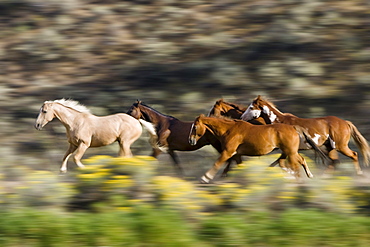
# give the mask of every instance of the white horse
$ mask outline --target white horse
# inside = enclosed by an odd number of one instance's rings
[[[60,171],[64,174],[67,170],[67,162],[69,158],[75,151],[74,160],[78,167],[83,168],[84,166],[81,162],[82,157],[88,147],[98,147],[108,145],[116,141],[118,141],[120,147],[119,156],[131,157],[132,155],[130,148],[131,144],[141,136],[142,132],[142,127],[139,121],[127,114],[123,113],[105,116],[96,116],[90,113],[89,109],[73,100],[60,99],[52,101],[45,101],[41,108],[35,124],[36,130],[41,130],[47,123],[56,118],[65,126],[69,145],[68,149],[64,156]]]

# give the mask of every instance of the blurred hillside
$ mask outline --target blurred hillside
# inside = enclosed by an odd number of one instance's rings
[[[58,123],[53,123],[41,133],[34,130],[33,125],[42,101],[65,97],[78,100],[98,115],[126,112],[132,103],[138,98],[162,112],[186,120],[191,120],[201,113],[207,113],[215,101],[223,96],[225,100],[247,105],[258,93],[271,98],[281,110],[305,117],[335,115],[353,121],[366,138],[370,140],[369,124],[370,100],[370,2],[365,0],[339,1],[304,0],[300,1],[286,0],[275,1],[253,0],[248,1],[228,0],[209,1],[205,0],[176,1],[172,0],[103,1],[85,0],[44,1],[38,0],[0,0],[0,112],[1,136],[4,144],[0,149],[1,155],[8,165],[22,163],[29,165],[39,164],[41,156],[47,163],[51,159],[58,163],[65,150],[64,128]]]

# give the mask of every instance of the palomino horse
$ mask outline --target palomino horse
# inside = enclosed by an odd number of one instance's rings
[[[242,115],[247,109],[247,107],[245,107],[238,105],[234,103],[227,102],[222,99],[220,99],[216,101],[214,105],[211,109],[208,115],[210,118],[211,116],[218,117],[228,117],[234,119],[240,119]],[[250,123],[258,125],[264,125],[266,124],[266,120],[261,116],[261,117],[254,119],[248,120]]]
[[[64,156],[62,165],[60,171],[64,174],[67,170],[67,162],[69,157],[76,151],[74,158],[75,163],[81,168],[85,167],[80,161],[87,148],[104,146],[112,143],[118,141],[120,148],[119,155],[128,157],[132,156],[130,148],[131,144],[141,136],[142,132],[142,128],[139,122],[135,118],[123,113],[106,116],[95,116],[84,106],[75,101],[71,100],[60,99],[52,101],[45,101],[41,108],[35,124],[35,129],[40,130],[49,122],[56,118],[65,126],[69,145],[68,149]]]
[[[280,168],[289,169],[293,171],[297,179],[299,178],[299,165],[302,165],[308,177],[313,177],[303,157],[298,154],[298,150],[300,141],[299,132],[303,134],[301,128],[296,128],[290,125],[283,124],[267,125],[254,125],[244,121],[210,117],[206,117],[201,115],[195,119],[189,137],[189,143],[196,145],[198,141],[204,134],[207,131],[211,132],[221,143],[222,150],[220,156],[211,169],[207,171],[201,179],[201,182],[208,183],[213,179],[224,162],[234,155],[237,156],[245,155],[252,156],[259,156],[267,154],[277,148],[281,149],[282,155],[279,159]],[[288,166],[285,166],[285,160],[286,162]]]
[[[141,124],[149,123],[153,125],[154,135],[152,130],[148,132],[151,133],[151,138],[150,142],[153,148],[152,156],[157,157],[162,152],[167,152],[171,157],[179,175],[183,175],[183,171],[179,163],[179,160],[174,151],[194,151],[206,145],[212,145],[217,151],[221,152],[221,146],[219,141],[214,136],[207,132],[199,140],[196,145],[190,145],[188,141],[188,136],[193,123],[182,121],[174,117],[163,114],[137,100],[130,108],[127,113],[137,119],[142,120]],[[239,164],[242,161],[236,160]],[[150,127],[146,126],[149,131]],[[224,176],[227,172],[226,170]]]
[[[289,113],[283,113],[276,108],[274,104],[258,96],[243,114],[242,119],[247,121],[248,120],[259,117],[264,114],[268,117],[268,123],[270,124],[281,123],[301,126],[311,135],[318,146],[324,146],[327,148],[329,157],[331,159],[331,163],[329,167],[334,168],[337,163],[339,163],[337,151],[349,157],[353,160],[356,171],[359,175],[363,173],[359,165],[357,152],[351,150],[348,146],[351,135],[364,157],[364,162],[368,167],[370,155],[370,149],[368,143],[355,126],[349,121],[343,120],[335,116],[331,116],[316,118],[301,118]],[[311,148],[301,144],[301,149],[308,149]]]

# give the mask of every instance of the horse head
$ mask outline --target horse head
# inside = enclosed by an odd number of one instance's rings
[[[241,107],[235,104],[227,102],[222,99],[221,99],[217,101],[216,102],[208,115],[209,116],[221,117],[221,116],[234,118],[235,119],[239,119],[242,114],[245,111],[241,109]]]
[[[277,118],[276,114],[272,111],[277,110],[274,105],[274,104],[268,101],[263,99],[259,94],[258,97],[252,101],[252,102],[245,112],[242,114],[241,119],[245,121],[251,120],[260,117],[262,117],[268,125],[269,124],[274,123]]]
[[[128,115],[130,115],[135,118],[138,119],[142,118],[142,113],[140,109],[140,105],[143,103],[141,101],[137,100],[130,108],[127,112]]]
[[[35,127],[37,130],[41,130],[46,124],[54,119],[55,115],[55,113],[53,109],[53,102],[45,101],[41,108],[40,109],[38,116],[36,120]]]
[[[196,145],[198,140],[204,135],[206,131],[206,127],[202,122],[202,118],[206,116],[202,114],[196,118],[192,125],[189,136],[189,143],[192,145]]]
[[[262,109],[260,106],[259,101],[261,96],[260,95],[254,100],[253,101],[242,115],[241,118],[242,120],[247,121],[260,117],[262,110]]]

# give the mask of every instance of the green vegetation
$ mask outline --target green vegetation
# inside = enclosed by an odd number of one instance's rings
[[[172,246],[368,246],[370,242],[370,223],[368,217],[370,201],[368,196],[369,190],[366,186],[360,185],[350,177],[336,176],[326,179],[315,178],[300,184],[289,178],[278,168],[267,168],[270,159],[275,159],[276,155],[260,158],[252,158],[230,172],[230,176],[218,181],[212,185],[205,186],[186,180],[175,177],[161,175],[156,172],[157,160],[146,156],[139,156],[131,158],[115,158],[107,156],[95,156],[85,160],[86,169],[75,170],[64,176],[58,176],[49,172],[24,169],[16,181],[10,180],[13,170],[3,170],[1,174],[0,203],[0,246],[25,246]],[[312,166],[312,161],[307,157],[308,164]]]
[[[298,185],[277,168],[265,169],[276,157],[250,158],[241,166],[230,172],[230,176],[207,186],[196,184],[195,179],[214,162],[216,154],[208,149],[179,155],[186,172],[185,179],[175,177],[167,155],[161,155],[158,161],[145,156],[125,159],[94,155],[117,155],[117,145],[89,150],[85,157],[86,169],[78,171],[72,163],[66,176],[56,174],[66,148],[65,129],[58,123],[50,123],[41,133],[32,128],[42,101],[70,97],[89,107],[95,115],[104,115],[127,111],[134,100],[139,99],[162,112],[184,120],[192,120],[201,113],[206,114],[217,99],[221,98],[247,106],[258,93],[269,97],[284,111],[303,117],[334,115],[353,122],[368,140],[370,93],[369,4],[362,0],[261,1],[227,0],[212,1],[200,0],[179,1],[161,0],[106,1],[96,0],[47,1],[43,0],[0,0],[0,138],[0,246],[12,247],[57,246],[281,246],[369,246],[370,185],[366,177],[351,177],[353,169],[344,159],[332,177],[321,179],[319,168],[314,172],[313,163],[309,164],[316,177]],[[149,155],[150,149],[145,134],[132,147],[134,155]]]

